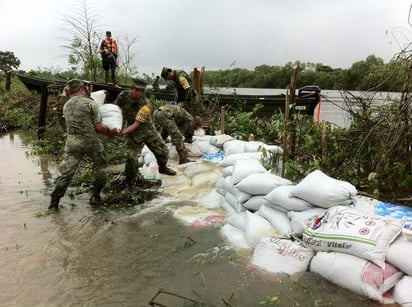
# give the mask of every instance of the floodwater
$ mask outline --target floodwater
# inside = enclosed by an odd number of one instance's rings
[[[195,229],[174,216],[177,209],[196,206],[196,197],[193,191],[186,189],[190,201],[185,196],[185,189],[178,190],[178,197],[162,196],[141,206],[118,210],[95,211],[88,204],[88,195],[80,195],[71,200],[67,195],[62,200],[62,211],[46,215],[50,192],[57,173],[55,164],[36,156],[28,155],[29,150],[18,133],[8,133],[0,136],[0,306],[149,306],[151,302],[156,306],[260,306],[271,297],[279,296],[278,306],[378,306],[366,299],[339,287],[310,272],[291,277],[265,272],[251,265],[251,253],[238,251],[229,247],[219,232],[219,225]],[[159,290],[164,291],[156,297]]]

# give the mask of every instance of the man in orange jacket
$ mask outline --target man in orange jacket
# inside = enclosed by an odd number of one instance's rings
[[[116,84],[115,79],[115,72],[117,65],[118,48],[116,40],[111,37],[111,31],[106,31],[106,37],[102,41],[100,47],[100,51],[102,58],[102,62],[103,68],[105,72],[105,82],[110,84],[109,76],[111,78],[111,82],[114,86]]]

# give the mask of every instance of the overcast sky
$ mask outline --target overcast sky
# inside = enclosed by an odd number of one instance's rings
[[[348,68],[355,62],[363,60],[370,54],[374,54],[387,62],[408,42],[412,40],[412,28],[408,23],[408,14],[412,0],[116,0],[86,0],[90,11],[99,23],[98,27],[103,37],[106,30],[111,30],[114,38],[120,40],[126,36],[138,38],[134,47],[135,61],[139,74],[158,75],[164,66],[190,71],[195,67],[205,66],[206,70],[237,68],[253,69],[262,64],[281,66],[294,61],[321,63],[336,68]],[[82,6],[83,1],[73,0],[64,1],[52,0],[0,0],[1,51],[12,51],[21,61],[20,70],[53,68],[65,70],[68,66],[60,30],[64,25],[60,19],[64,15],[73,15],[73,7]]]

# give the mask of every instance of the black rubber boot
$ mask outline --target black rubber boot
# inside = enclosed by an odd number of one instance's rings
[[[185,151],[184,150],[180,150],[178,151],[179,159],[179,164],[183,164],[191,162],[194,162],[190,160],[187,157],[187,155]]]
[[[90,205],[93,206],[99,206],[103,204],[103,201],[100,195],[102,188],[102,186],[98,186],[93,189],[93,192],[91,197],[89,201]]]
[[[48,208],[48,210],[53,211],[58,211],[59,209],[59,202],[61,197],[57,196],[51,196],[51,200],[50,204]]]
[[[171,176],[173,176],[177,174],[174,170],[167,167],[166,163],[158,162],[159,168],[159,173],[164,174]]]

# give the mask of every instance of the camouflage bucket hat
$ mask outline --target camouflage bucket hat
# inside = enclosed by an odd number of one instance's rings
[[[69,90],[71,90],[79,88],[85,86],[85,83],[82,81],[78,79],[72,79],[68,81],[67,85]]]
[[[132,84],[131,87],[138,89],[145,89],[147,85],[147,83],[144,79],[140,78],[135,78],[132,80]]]
[[[172,70],[172,69],[165,67],[163,67],[161,73],[161,77],[166,80],[167,80],[167,76],[168,72]]]

